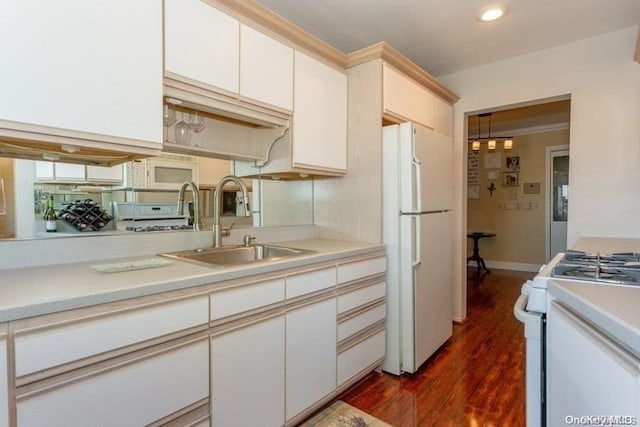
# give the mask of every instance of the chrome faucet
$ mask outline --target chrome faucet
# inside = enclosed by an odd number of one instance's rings
[[[222,200],[222,187],[229,182],[234,182],[239,187],[241,192],[242,192],[243,202],[246,208],[245,211],[245,216],[251,216],[251,213],[249,209],[247,186],[237,177],[233,175],[228,175],[220,179],[216,186],[214,193],[213,222],[213,246],[217,248],[222,246],[222,229],[220,223],[220,216]]]
[[[184,215],[184,211],[185,191],[187,187],[190,187],[193,194],[193,230],[201,230],[200,219],[200,210],[199,193],[197,185],[192,181],[185,181],[181,186],[178,194],[178,198],[177,215]]]

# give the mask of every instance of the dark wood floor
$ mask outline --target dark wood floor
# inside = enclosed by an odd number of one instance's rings
[[[468,285],[468,319],[463,325],[454,325],[453,337],[414,374],[399,377],[383,373],[373,373],[338,398],[367,412],[396,427],[427,426],[525,426],[524,354],[525,350],[523,327],[513,316],[513,307],[523,282],[535,274],[502,270],[492,270],[491,274],[487,275],[477,285],[470,281]]]

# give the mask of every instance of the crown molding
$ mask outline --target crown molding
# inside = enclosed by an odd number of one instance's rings
[[[330,45],[317,38],[269,9],[252,0],[206,0],[206,2],[214,5],[218,5],[256,24],[261,26],[278,35],[286,39],[295,46],[314,54],[344,69],[347,61],[347,55]]]
[[[375,59],[381,59],[389,64],[402,73],[441,98],[452,104],[458,101],[460,97],[456,94],[441,84],[438,80],[409,59],[386,42],[381,42],[351,53],[347,57],[346,68],[350,68]]]

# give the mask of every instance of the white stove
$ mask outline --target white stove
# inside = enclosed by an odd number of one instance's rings
[[[525,325],[526,351],[526,410],[527,426],[546,426],[546,393],[545,364],[546,356],[545,327],[548,302],[547,287],[550,280],[558,281],[569,280],[603,284],[609,286],[640,286],[640,255],[634,252],[605,254],[570,251],[557,255],[539,270],[538,274],[532,279],[523,284],[520,296],[514,305],[514,315]]]
[[[188,222],[188,215],[178,215],[177,210],[177,203],[164,202],[158,203],[113,202],[116,222],[116,227],[118,230],[135,232],[150,232],[180,230],[189,230],[193,228]]]

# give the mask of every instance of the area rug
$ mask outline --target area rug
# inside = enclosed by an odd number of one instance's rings
[[[301,427],[392,427],[392,426],[342,401],[337,401],[301,425]]]

